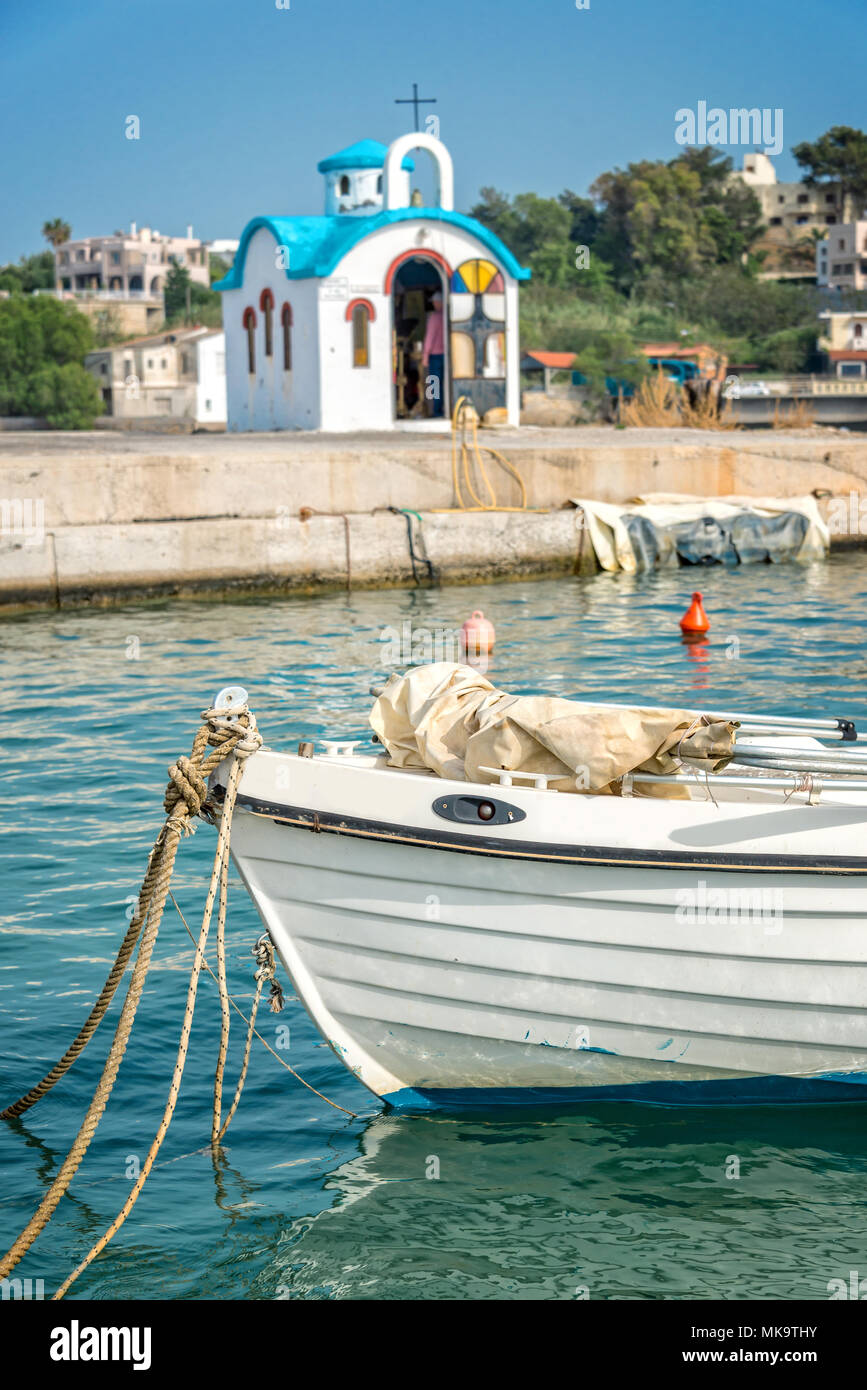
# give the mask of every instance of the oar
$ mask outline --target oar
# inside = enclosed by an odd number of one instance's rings
[[[684,711],[696,717],[703,715],[710,719],[738,723],[744,733],[759,733],[780,736],[800,732],[828,740],[840,740],[848,742],[867,742],[867,734],[857,732],[854,721],[838,717],[816,719],[789,716],[763,715],[704,709]],[[651,712],[665,712],[669,707],[654,706],[641,703],[626,704],[621,702],[576,700],[576,704],[589,704],[599,708],[625,709],[630,710],[645,709]]]

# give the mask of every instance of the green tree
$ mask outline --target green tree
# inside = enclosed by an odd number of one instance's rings
[[[42,235],[48,240],[52,247],[56,247],[71,239],[71,228],[69,224],[60,218],[55,218],[44,223],[42,229]]]
[[[187,269],[176,262],[169,267],[164,288],[164,311],[167,322],[185,314],[188,289],[192,293],[192,281]]]
[[[512,208],[509,196],[500,192],[489,185],[480,190],[480,201],[470,210],[470,215],[494,232],[511,250],[513,245],[513,234],[518,220]]]
[[[55,282],[55,262],[53,253],[47,250],[25,258],[23,256],[17,264],[10,264],[0,268],[0,289],[7,290],[13,293],[31,293],[36,289],[53,289]]]
[[[810,327],[815,335],[818,330],[817,314],[822,305],[821,295],[813,286],[774,281],[759,281],[747,276],[739,266],[715,266],[693,281],[668,286],[671,298],[676,298],[680,317],[692,325],[702,324],[706,333],[759,341],[769,335],[789,328]]]
[[[70,304],[45,296],[14,296],[0,302],[0,415],[29,415],[44,417],[54,428],[89,428],[104,409],[98,386],[83,364],[85,353],[93,347],[93,329],[88,319]]]
[[[603,206],[595,246],[601,258],[612,267],[615,283],[626,292],[644,277],[655,275],[682,281],[700,275],[708,265],[740,263],[762,229],[761,208],[752,191],[731,177],[732,161],[711,148],[687,150],[671,161],[642,161],[600,176],[590,190]]]
[[[815,185],[827,180],[839,181],[843,196],[843,211],[846,216],[846,204],[850,198],[854,203],[854,216],[858,218],[867,206],[867,133],[849,126],[834,126],[813,142],[802,142],[793,147],[792,153],[798,164],[807,171],[802,180],[809,185]]]
[[[214,253],[209,253],[209,278],[211,285],[222,279],[229,273],[232,263],[221,256]]]
[[[571,213],[558,199],[540,197],[533,193],[518,194],[513,200],[491,188],[482,188],[481,200],[470,213],[488,227],[506,244],[519,261],[530,266],[535,276],[544,283],[564,288],[574,273],[574,250],[570,241]]]
[[[775,372],[789,375],[808,371],[811,359],[816,353],[817,328],[810,326],[801,326],[781,330],[758,341],[755,352],[756,363],[760,370]]]
[[[574,278],[575,270],[571,256],[571,249],[568,242],[550,240],[544,242],[525,256],[534,278],[543,283],[564,289]]]
[[[570,217],[569,240],[575,246],[592,245],[599,229],[600,214],[595,204],[590,199],[582,197],[567,189],[558,197],[558,201],[567,211]]]
[[[95,418],[104,412],[104,404],[95,378],[79,363],[68,363],[61,365],[50,362],[37,368],[28,378],[27,395],[27,413],[45,419],[51,428],[67,430],[92,428]]]
[[[513,209],[516,219],[512,248],[519,258],[528,257],[533,250],[547,243],[562,243],[568,246],[571,224],[570,212],[556,199],[541,197],[534,193],[522,193],[513,198]]]
[[[679,162],[699,176],[700,202],[704,218],[716,246],[716,262],[722,265],[742,260],[745,254],[765,229],[760,203],[751,188],[734,175],[732,160],[711,146],[686,148],[678,158]]]
[[[188,269],[174,263],[168,272],[164,289],[164,312],[167,326],[172,327],[189,322],[199,323],[209,327],[219,327],[222,323],[222,297],[220,293],[191,280]],[[187,313],[188,292],[190,308]]]

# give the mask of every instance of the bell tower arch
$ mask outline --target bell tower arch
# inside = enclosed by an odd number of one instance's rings
[[[388,210],[408,206],[407,181],[400,178],[401,164],[408,153],[417,149],[427,151],[435,162],[437,172],[436,193],[436,205],[446,211],[454,211],[454,173],[451,155],[443,143],[431,135],[421,132],[412,132],[402,136],[393,142],[387,151],[384,168],[384,208]]]

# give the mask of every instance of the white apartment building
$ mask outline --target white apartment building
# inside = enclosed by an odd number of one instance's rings
[[[222,258],[231,264],[239,248],[239,238],[230,239],[223,238],[216,239],[207,243],[209,252]]]
[[[762,152],[757,151],[744,156],[744,168],[735,175],[749,186],[759,199],[765,219],[770,227],[787,229],[814,226],[823,228],[841,222],[843,212],[841,188],[837,181],[810,186],[802,182],[781,182],[777,180],[776,170],[771,158]]]
[[[68,241],[55,248],[56,289],[80,293],[95,291],[122,296],[161,296],[171,264],[177,264],[187,269],[192,280],[205,286],[209,285],[208,245],[193,236],[193,226],[188,226],[184,237],[164,235],[148,227],[139,228],[132,222],[129,233],[118,231],[111,236],[91,237]]]
[[[123,419],[190,419],[199,425],[226,424],[225,334],[221,331],[199,327],[171,331],[133,339],[125,343],[87,353],[84,366],[96,379],[106,406],[106,414]]]
[[[760,278],[801,278],[813,275],[815,235],[843,222],[846,215],[851,215],[851,200],[847,198],[845,207],[840,185],[836,181],[809,186],[802,182],[779,182],[772,159],[761,151],[744,155],[744,168],[733,175],[747,185],[759,200],[767,230],[753,249],[765,251],[766,257]]]
[[[816,276],[818,287],[844,291],[860,291],[867,288],[867,219],[839,224],[816,246]]]

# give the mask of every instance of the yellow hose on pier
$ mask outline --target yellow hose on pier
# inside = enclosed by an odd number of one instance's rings
[[[478,419],[474,410],[470,418],[472,429],[472,446],[476,465],[490,500],[486,505],[474,490],[470,470],[470,453],[467,441],[467,424],[468,408],[471,404],[466,396],[460,396],[456,403],[451,418],[451,455],[453,484],[458,506],[450,508],[432,508],[432,512],[443,513],[478,511],[548,511],[546,508],[527,508],[527,488],[518,469],[496,449],[478,443]],[[518,483],[522,498],[520,506],[500,505],[486,469],[482,455],[483,451],[492,455]],[[474,505],[465,502],[460,483],[458,465],[458,433],[460,429],[461,462],[465,488]]]

